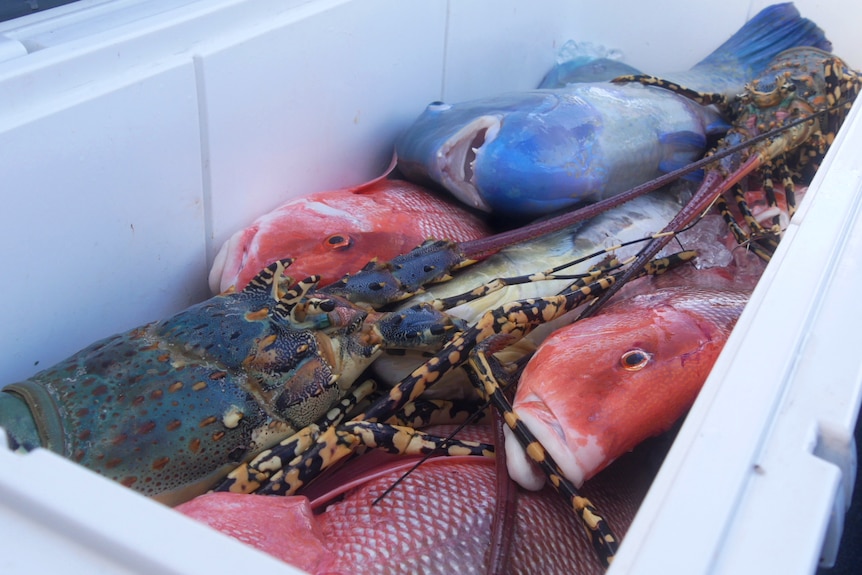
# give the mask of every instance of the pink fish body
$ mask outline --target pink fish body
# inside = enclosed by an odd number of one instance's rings
[[[179,506],[175,509],[313,574],[357,573],[422,574],[484,573],[489,551],[495,499],[495,468],[493,460],[480,457],[437,457],[423,464],[376,505],[371,504],[415,463],[415,458],[399,458],[395,464],[371,465],[366,472],[348,473],[350,480],[337,486],[310,500],[302,496],[288,497],[211,493]],[[550,488],[537,492],[518,491],[515,517],[510,527],[514,538],[507,566],[511,573],[600,573],[604,572],[575,515]],[[585,488],[585,492],[610,520],[619,535],[623,534],[632,520],[652,477],[650,473],[638,473],[643,460],[636,458],[620,462]]]
[[[597,315],[559,329],[546,339],[523,371],[513,406],[569,479],[579,485],[644,440],[668,430],[693,403],[750,295],[752,284],[738,286],[724,269],[682,272],[675,277],[639,281],[642,292],[613,302]],[[536,489],[545,481],[528,462],[514,440],[506,439],[510,475],[523,486]]]
[[[459,242],[486,237],[490,232],[480,219],[453,203],[439,198],[418,185],[383,177],[356,187],[316,193],[289,201],[259,218],[248,227],[235,233],[222,247],[215,259],[209,277],[210,288],[216,294],[231,288],[242,289],[255,274],[274,261],[290,257],[296,259],[287,273],[296,280],[315,274],[322,275],[322,286],[335,281],[348,272],[356,272],[373,258],[387,260],[401,253],[406,253],[429,238],[448,239]]]
[[[318,526],[307,498],[302,496],[286,497],[249,495],[222,492],[204,494],[175,508],[180,512],[238,540],[271,555],[307,572],[316,572],[318,566],[324,561],[328,551],[323,543],[323,535]]]

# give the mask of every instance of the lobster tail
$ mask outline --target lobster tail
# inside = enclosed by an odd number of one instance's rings
[[[43,446],[59,453],[63,453],[64,442],[58,412],[52,398],[41,386],[26,382],[6,386],[0,394],[0,415],[10,448],[28,451]]]

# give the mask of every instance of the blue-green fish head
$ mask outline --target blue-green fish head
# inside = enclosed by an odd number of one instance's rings
[[[432,103],[395,144],[400,170],[409,178],[438,184],[475,209],[504,215],[532,217],[582,203],[600,200],[698,158],[705,150],[710,136],[723,133],[727,126],[713,110],[699,106],[666,91],[639,85],[580,84],[557,90],[541,90],[501,95],[459,104]]]

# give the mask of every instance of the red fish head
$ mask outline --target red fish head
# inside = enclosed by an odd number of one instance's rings
[[[259,218],[247,228],[238,232],[227,241],[216,256],[209,279],[211,289],[215,294],[233,287],[240,290],[262,269],[278,259],[293,258],[294,262],[286,272],[296,281],[312,275],[322,275],[321,285],[326,285],[360,269],[372,259],[387,260],[409,251],[431,237],[459,242],[481,238],[490,233],[483,222],[465,210],[432,194],[419,186],[400,180],[379,179],[358,187],[317,193],[289,201]]]
[[[530,361],[522,376],[513,407],[560,466],[567,477],[578,485],[647,438],[667,430],[690,407],[707,376],[747,298],[747,293],[667,288],[626,300],[593,317],[562,328],[549,337]],[[538,488],[543,481],[512,442],[507,440],[510,474],[525,487]]]

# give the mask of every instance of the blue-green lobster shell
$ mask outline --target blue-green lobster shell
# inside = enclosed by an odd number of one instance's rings
[[[282,274],[291,261],[276,262],[264,270],[242,292],[221,294],[166,319],[103,339],[25,381],[7,385],[0,393],[0,422],[13,448],[27,450],[43,446],[140,492],[169,504],[182,502],[206,490],[237,465],[319,419],[345,396],[363,370],[377,358],[383,348],[439,347],[449,336],[453,321],[443,313],[422,304],[401,312],[377,313],[372,306],[407,297],[425,282],[439,280],[465,260],[453,242],[429,242],[387,264],[373,262],[360,272],[327,288],[317,289],[317,278],[309,278],[286,290],[292,279]]]
[[[319,418],[335,404],[380,351],[385,336],[408,346],[410,338],[403,330],[422,329],[418,321],[435,323],[426,311],[417,316],[417,322],[404,321],[404,315],[371,313],[336,296],[309,293],[316,283],[307,280],[283,295],[280,291],[282,263],[269,267],[242,292],[220,295],[193,306],[164,321],[155,322],[96,342],[64,361],[21,382],[6,386],[0,396],[0,420],[13,446],[28,450],[41,445],[138,491],[168,503],[180,502],[206,489],[231,468]]]

